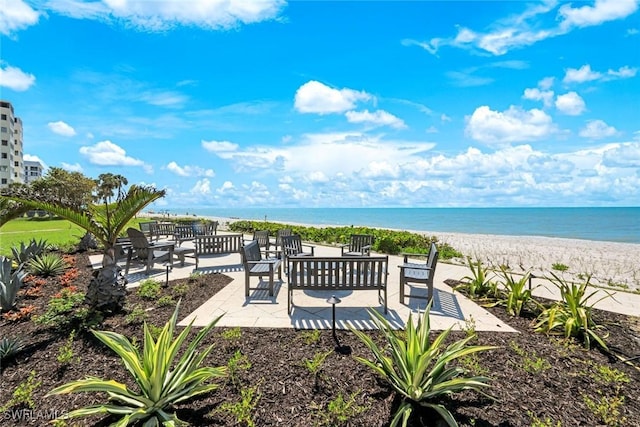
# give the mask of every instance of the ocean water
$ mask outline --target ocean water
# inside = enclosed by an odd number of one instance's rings
[[[173,214],[195,214],[201,216],[211,216],[253,220],[261,220],[335,226],[362,226],[430,232],[452,232],[459,233],[557,237],[601,241],[640,243],[640,207],[621,207],[575,208],[570,208],[292,208],[252,208],[238,209],[196,208],[184,210],[168,210]]]

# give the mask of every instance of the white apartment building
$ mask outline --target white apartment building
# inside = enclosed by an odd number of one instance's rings
[[[12,183],[25,183],[23,156],[23,135],[22,122],[19,118],[15,116],[13,107],[11,103],[6,101],[0,101],[0,188],[5,188]]]
[[[29,184],[35,180],[43,176],[43,168],[42,164],[38,161],[32,161],[24,160],[24,183]]]

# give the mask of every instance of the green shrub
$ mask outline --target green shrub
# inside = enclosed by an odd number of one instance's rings
[[[32,409],[35,408],[35,403],[33,399],[33,393],[43,382],[35,380],[37,374],[35,370],[32,370],[26,380],[19,384],[13,392],[11,398],[4,407],[0,408],[0,413],[5,412],[10,408],[21,406]]]
[[[27,262],[27,265],[30,272],[35,275],[44,277],[55,276],[62,274],[66,266],[64,261],[60,255],[56,253],[48,253],[46,254],[36,255]]]
[[[117,424],[124,426],[144,421],[144,425],[178,425],[182,423],[175,414],[167,412],[168,408],[176,404],[217,388],[217,384],[204,384],[207,380],[224,376],[226,372],[226,367],[199,367],[214,346],[210,346],[201,352],[196,351],[198,346],[221,317],[216,318],[206,327],[201,329],[185,350],[181,351],[182,345],[190,334],[192,323],[183,329],[178,336],[174,338],[179,306],[179,302],[173,314],[162,330],[157,340],[153,339],[146,324],[144,326],[144,340],[143,349],[140,353],[125,336],[110,331],[92,331],[96,337],[119,356],[137,384],[139,391],[135,391],[125,384],[112,380],[104,380],[97,378],[90,378],[74,381],[51,390],[46,396],[79,392],[98,392],[108,393],[113,403],[94,405],[72,411],[62,416],[62,420],[95,415],[109,414],[121,417]]]
[[[85,294],[71,288],[63,288],[60,292],[50,299],[47,305],[45,312],[41,315],[34,318],[35,324],[54,325],[59,327],[63,327],[69,324],[76,317],[69,314],[84,301]]]
[[[239,402],[232,403],[228,402],[221,404],[219,408],[214,411],[214,413],[228,413],[234,417],[237,425],[245,425],[248,427],[255,427],[255,422],[252,414],[261,396],[258,390],[258,386],[240,389],[241,399]]]
[[[373,361],[360,357],[355,358],[379,374],[402,396],[402,400],[391,422],[391,427],[396,427],[402,420],[402,425],[406,426],[415,406],[427,407],[434,410],[451,426],[458,426],[455,420],[445,405],[432,402],[440,397],[467,390],[474,390],[486,395],[482,389],[489,387],[488,378],[480,376],[465,377],[463,368],[456,366],[449,366],[449,363],[470,354],[495,348],[487,346],[469,346],[469,341],[475,337],[470,336],[454,342],[445,347],[445,342],[451,330],[447,329],[432,341],[430,337],[430,324],[429,315],[431,307],[430,302],[422,317],[414,327],[411,315],[408,320],[404,336],[396,333],[387,319],[375,310],[369,310],[370,317],[385,337],[388,347],[382,349],[366,333],[351,328],[352,332],[371,350],[374,356]]]
[[[567,265],[560,263],[553,263],[551,268],[554,270],[563,272],[569,270],[569,268]]]
[[[144,299],[152,300],[156,300],[160,297],[161,289],[161,285],[158,281],[151,279],[144,279],[140,284],[136,291],[137,295]]]

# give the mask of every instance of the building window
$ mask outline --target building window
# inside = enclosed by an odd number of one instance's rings
[[[2,140],[2,146],[8,146],[8,140]]]
[[[7,153],[2,153],[1,156],[1,158],[6,159],[7,157]]]
[[[1,114],[0,117],[1,120],[7,120],[7,115],[5,114]]]
[[[4,177],[1,181],[2,184],[7,184],[7,179],[4,179]]]
[[[7,133],[8,129],[7,131],[7,127],[1,127],[0,130],[0,132],[5,133]]]
[[[15,161],[17,162],[14,162],[14,166],[17,167],[19,167],[19,162]]]

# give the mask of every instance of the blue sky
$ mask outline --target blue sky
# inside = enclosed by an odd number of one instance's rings
[[[219,207],[292,207],[639,206],[640,192],[640,17],[638,0],[604,0],[571,2],[477,1],[350,2],[195,0],[108,0],[85,2],[74,0],[0,0],[0,98],[10,101],[24,124],[24,157],[94,177],[106,172],[123,174],[131,183],[148,184],[168,190],[160,208]]]

